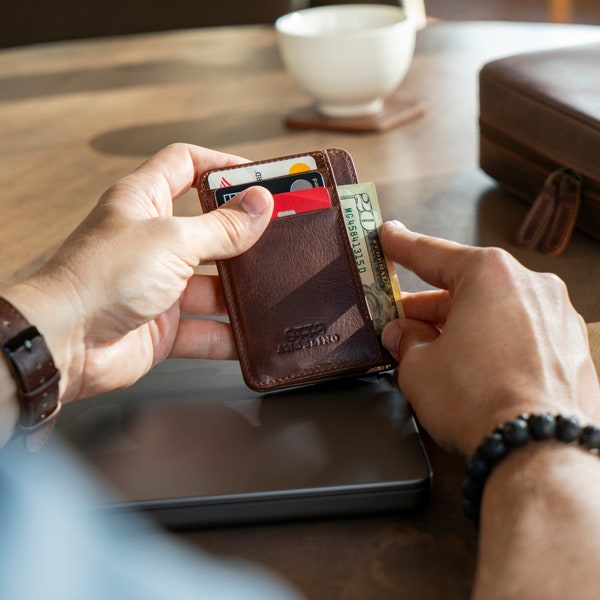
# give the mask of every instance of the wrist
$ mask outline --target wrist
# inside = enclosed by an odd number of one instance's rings
[[[20,408],[17,396],[17,387],[6,361],[0,358],[0,448],[4,446],[11,438],[18,421],[20,413]]]
[[[57,368],[61,374],[59,389],[59,398],[63,403],[75,398],[80,384],[82,368],[82,358],[76,350],[77,346],[78,312],[65,293],[57,289],[56,284],[47,286],[43,276],[36,275],[26,280],[14,285],[0,292],[3,297],[16,307],[21,314],[33,325],[39,330],[47,345]]]
[[[577,444],[567,444],[552,440],[537,444],[530,444],[511,454],[495,468],[489,477],[483,495],[481,529],[500,525],[509,515],[511,523],[515,524],[522,519],[528,526],[532,520],[527,518],[527,506],[545,504],[556,498],[563,498],[565,502],[553,501],[553,509],[565,511],[573,507],[572,503],[565,501],[569,498],[585,496],[586,483],[597,479],[600,472],[600,462],[597,453],[591,452]]]
[[[526,380],[520,382],[518,389],[510,388],[478,404],[474,404],[473,425],[465,434],[463,455],[467,457],[472,456],[482,439],[500,425],[522,414],[565,414],[577,418],[581,424],[592,423],[600,426],[600,389],[598,376],[588,353],[583,357],[577,372],[577,378],[573,381],[560,381],[555,376],[545,385],[529,385]],[[490,406],[496,406],[496,410],[491,411]]]
[[[581,425],[578,419],[574,417],[544,413],[521,415],[501,424],[485,437],[467,462],[467,478],[463,484],[463,494],[465,498],[465,513],[467,517],[479,523],[481,503],[488,486],[489,481],[499,465],[503,464],[515,453],[521,453],[530,446],[556,444],[574,447],[584,450],[596,457],[600,450],[600,428],[592,425]]]
[[[484,493],[479,538],[479,555],[473,597],[489,600],[504,598],[565,598],[575,590],[578,598],[596,597],[596,562],[590,559],[600,551],[599,543],[598,514],[600,507],[595,483],[600,477],[600,464],[598,456],[577,446],[554,441],[538,444],[530,444],[511,454],[499,464],[490,476]],[[503,581],[506,585],[498,587],[498,581]]]
[[[18,429],[23,434],[26,447],[33,452],[39,451],[49,437],[61,408],[61,403],[59,390],[60,374],[44,337],[19,309],[4,297],[0,297],[0,347],[3,360],[9,371],[10,376],[3,370],[5,409],[9,411],[15,407],[14,398],[18,399]],[[15,427],[11,420],[4,424],[4,436]]]

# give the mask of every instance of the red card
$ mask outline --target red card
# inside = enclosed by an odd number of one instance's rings
[[[276,218],[327,208],[331,206],[331,200],[328,190],[324,187],[315,187],[301,190],[274,194],[274,210],[271,218]]]

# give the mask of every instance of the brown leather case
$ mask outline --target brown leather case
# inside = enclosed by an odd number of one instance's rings
[[[490,62],[479,73],[480,95],[480,166],[502,185],[523,199],[534,204],[517,235],[518,244],[531,247],[541,244],[541,249],[550,254],[559,254],[566,246],[574,224],[589,235],[600,238],[600,43],[518,55]]]
[[[217,263],[245,381],[249,388],[258,391],[274,390],[346,376],[380,372],[394,367],[394,361],[380,344],[370,317],[361,282],[344,224],[337,186],[357,182],[355,167],[348,153],[338,148],[304,153],[296,156],[312,155],[331,197],[331,208],[272,219],[258,243],[240,256]],[[209,188],[207,172],[199,183],[200,199],[204,212],[216,209],[215,192]],[[257,163],[262,164],[289,157],[279,157]]]

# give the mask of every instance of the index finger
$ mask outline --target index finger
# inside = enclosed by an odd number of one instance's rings
[[[471,257],[475,249],[471,247],[451,241],[428,236],[411,231],[398,221],[390,221],[383,224],[380,235],[384,252],[390,259],[413,272],[426,282],[436,287],[451,291],[455,288],[459,277],[464,269],[464,261]]]

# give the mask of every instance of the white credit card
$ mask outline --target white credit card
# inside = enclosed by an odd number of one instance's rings
[[[208,176],[208,182],[210,189],[225,187],[253,182],[260,184],[260,181],[276,177],[309,171],[316,170],[317,167],[315,159],[309,155],[287,158],[260,164],[248,164],[209,173]]]

